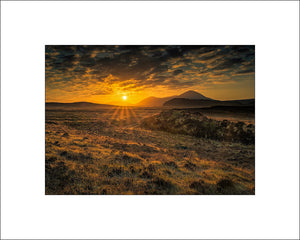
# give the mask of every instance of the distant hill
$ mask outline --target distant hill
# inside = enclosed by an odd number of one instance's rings
[[[162,106],[168,101],[172,99],[179,98],[191,99],[204,100],[214,100],[209,98],[208,98],[201,94],[195,91],[187,91],[182,94],[177,96],[178,95],[167,97],[162,98],[154,97],[149,97],[143,100],[136,104],[136,106],[151,107],[158,107]]]
[[[194,99],[178,98],[174,98],[164,103],[163,106],[182,107],[203,107],[222,106],[254,106],[255,102],[255,100],[254,99],[236,100],[227,101],[209,100],[204,99],[202,100]]]
[[[176,97],[177,98],[193,99],[202,100],[214,100],[209,98],[208,98],[201,94],[195,91],[188,91]]]
[[[164,103],[169,100],[177,96],[172,96],[170,97],[161,98],[153,97],[149,97],[143,100],[136,104],[136,106],[151,107],[158,107],[163,106]]]
[[[213,100],[195,99],[178,98],[174,98],[164,103],[163,106],[178,106],[193,107],[197,106],[206,107],[215,106],[217,102],[218,103],[222,101]]]
[[[51,102],[47,102],[45,106],[46,106],[46,110],[65,111],[75,111],[86,110],[90,111],[97,110],[110,107],[113,107],[113,105],[101,104],[92,103],[88,102],[77,102],[69,103]]]

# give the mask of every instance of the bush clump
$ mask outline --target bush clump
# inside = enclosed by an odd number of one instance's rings
[[[246,145],[255,144],[255,129],[254,125],[250,124],[248,125],[243,122],[231,122],[227,120],[220,121],[212,119],[207,118],[202,114],[198,112],[192,112],[188,110],[166,110],[157,115],[146,118],[141,121],[141,127],[152,130],[164,131],[176,134],[184,134],[193,136],[203,138],[221,141],[238,142]]]

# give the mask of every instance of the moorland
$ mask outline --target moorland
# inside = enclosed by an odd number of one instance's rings
[[[200,107],[196,104],[191,107],[170,105],[150,107],[140,106],[116,106],[85,103],[66,104],[60,103],[46,103],[45,142],[46,146],[45,161],[45,193],[49,195],[102,194],[116,195],[123,194],[197,194],[212,195],[235,194],[255,194],[255,135],[254,106],[251,102],[246,104],[223,104],[219,102],[212,106]],[[211,101],[207,99],[202,101]]]

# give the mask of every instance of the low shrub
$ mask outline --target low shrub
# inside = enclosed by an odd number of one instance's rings
[[[251,124],[247,125],[243,122],[231,122],[227,120],[220,121],[208,118],[198,112],[192,112],[188,110],[166,110],[157,115],[146,118],[141,121],[141,127],[152,130],[157,130],[164,131],[176,134],[184,134],[194,136],[196,137],[222,141],[238,142],[246,145],[255,144],[255,127]]]

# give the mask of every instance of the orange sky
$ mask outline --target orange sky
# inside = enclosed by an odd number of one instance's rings
[[[84,101],[98,103],[127,105],[136,103],[149,96],[162,97],[177,95],[189,90],[194,90],[212,99],[221,100],[247,99],[254,98],[255,91],[254,68],[254,46],[46,46],[46,102],[73,102]],[[122,96],[127,96],[127,101],[123,100]]]

